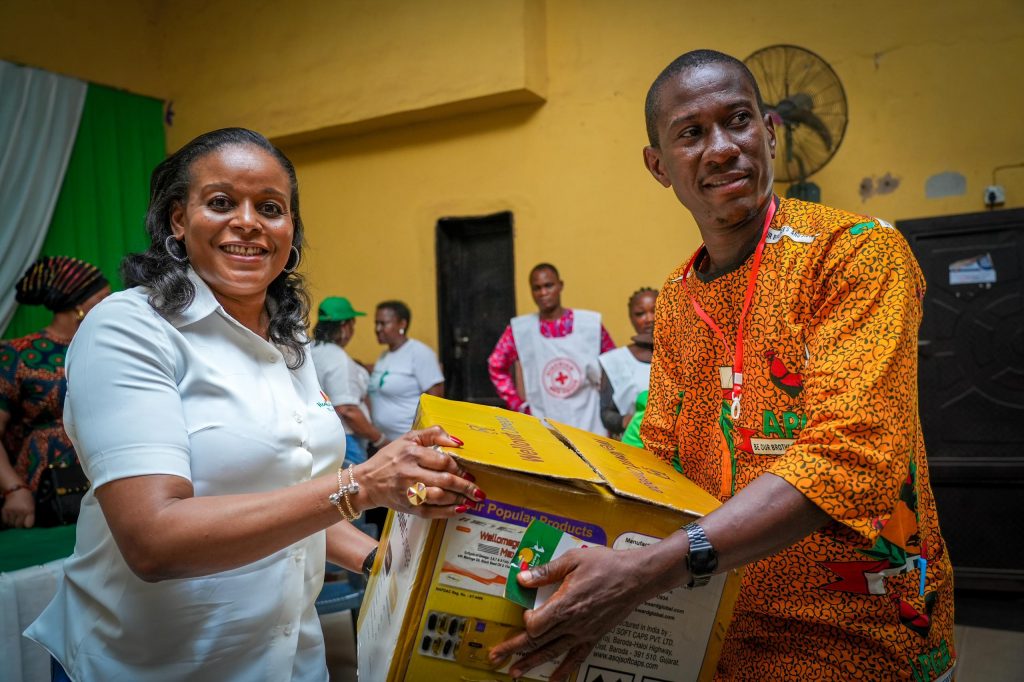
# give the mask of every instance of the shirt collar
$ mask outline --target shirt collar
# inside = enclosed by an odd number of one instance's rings
[[[230,318],[216,299],[212,291],[202,278],[189,266],[186,273],[194,287],[195,293],[192,301],[188,306],[169,321],[178,328],[192,324],[201,320],[218,311],[223,311],[226,317]]]
[[[247,328],[230,315],[218,301],[207,283],[189,266],[187,272],[188,277],[194,286],[195,294],[191,303],[182,311],[168,321],[177,329],[195,323],[212,315],[217,314],[244,334],[267,345],[267,341]],[[266,306],[269,314],[273,316],[277,309],[277,302],[268,296]],[[269,343],[273,348],[278,348],[277,344]]]

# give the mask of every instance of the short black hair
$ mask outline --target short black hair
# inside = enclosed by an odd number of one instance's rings
[[[642,287],[636,291],[628,298],[628,308],[631,308],[635,301],[641,296],[645,294],[652,294],[656,298],[659,292],[658,290],[650,287]]]
[[[376,306],[378,310],[385,309],[391,310],[398,319],[405,321],[408,326],[411,321],[411,313],[407,305],[401,301],[395,300],[389,300],[380,303]]]
[[[531,270],[529,274],[529,279],[532,279],[533,275],[537,272],[541,270],[549,270],[554,273],[556,279],[560,280],[560,275],[558,269],[552,264],[547,262],[543,262],[534,266]]]
[[[313,338],[316,343],[330,343],[337,342],[340,337],[340,333],[343,325],[350,320],[342,321],[334,321],[320,320],[316,322],[313,331]]]
[[[765,107],[758,84],[747,66],[740,60],[724,53],[708,49],[699,49],[687,52],[673,60],[657,77],[649,88],[645,102],[645,119],[650,146],[657,148],[659,144],[657,129],[657,120],[661,103],[660,99],[661,91],[666,82],[674,78],[684,70],[719,63],[729,64],[738,68],[749,81],[754,92],[759,113],[763,116],[765,112]]]

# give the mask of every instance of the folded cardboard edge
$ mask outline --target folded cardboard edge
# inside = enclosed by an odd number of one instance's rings
[[[442,539],[442,522],[438,520],[429,520],[413,516],[415,522],[429,523],[430,525],[416,572],[417,577],[412,586],[409,598],[409,607],[403,616],[400,632],[404,633],[417,628],[422,617],[425,600],[422,595],[429,589],[433,572],[423,570],[429,558],[435,556]],[[406,671],[410,661],[415,638],[400,637],[401,649],[394,652],[385,679],[389,682],[401,682],[405,679]],[[383,589],[379,584],[382,579],[380,572],[384,559],[384,552],[378,552],[364,594],[370,594],[372,590]],[[382,541],[389,539],[396,513],[392,510],[388,514],[380,537]],[[360,610],[356,625],[356,634],[360,632],[368,612],[365,608]]]
[[[443,414],[446,404],[459,404],[459,409],[476,414],[482,417],[498,419],[503,418],[510,422],[525,419],[534,420],[550,436],[564,447],[568,447],[551,426],[538,418],[491,406],[450,400],[424,394],[421,398],[414,421],[416,428],[423,428],[424,424],[445,426],[456,423],[472,427],[471,423],[464,418],[456,418]],[[514,459],[497,464],[484,457],[474,453],[472,449],[461,450],[446,448],[447,453],[457,458],[461,458],[470,463],[507,469],[529,475],[564,481],[580,481],[592,484],[606,484],[604,478],[596,471],[591,463],[579,455],[578,451],[569,448],[580,460],[590,475],[564,474],[556,471],[542,473],[528,468],[516,466]]]
[[[619,497],[635,500],[688,515],[699,519],[711,510],[701,511],[673,504],[669,502],[638,494],[616,487],[602,472],[599,467],[590,461],[585,452],[572,441],[568,434],[562,432],[556,423],[545,420],[548,427],[565,446],[570,449],[581,459],[601,478],[601,482],[614,494]],[[708,501],[712,508],[719,506],[720,502],[705,491],[700,491],[709,497]],[[653,458],[654,454],[645,450],[641,450]]]
[[[735,606],[740,590],[743,573],[743,568],[727,572],[726,581],[720,599],[713,626],[713,630],[709,636],[702,665],[697,682],[711,682],[715,675],[726,635],[732,619]]]

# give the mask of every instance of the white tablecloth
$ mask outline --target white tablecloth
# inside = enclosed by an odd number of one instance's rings
[[[46,564],[0,574],[0,667],[0,682],[48,682],[50,678],[50,657],[47,651],[35,643],[22,637],[21,633],[32,623],[53,597],[63,577],[62,565],[65,559],[59,559]]]

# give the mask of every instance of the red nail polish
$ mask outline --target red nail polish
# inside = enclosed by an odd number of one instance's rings
[[[464,445],[464,442],[460,439],[454,436],[449,435],[449,438],[456,443],[460,447]]]
[[[474,490],[473,495],[476,499],[482,501],[488,498],[487,497],[486,493],[481,489],[478,488]]]
[[[476,481],[475,476],[468,472],[465,472],[463,476],[464,479],[470,481],[470,482],[474,482]]]
[[[458,513],[463,513],[467,511],[469,507],[468,503],[457,506],[455,511]]]
[[[529,566],[528,562],[524,561],[522,561],[519,567],[520,571],[526,571],[529,567]]]

